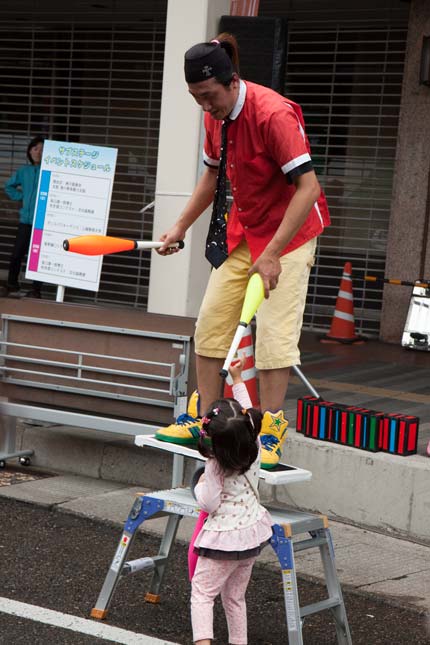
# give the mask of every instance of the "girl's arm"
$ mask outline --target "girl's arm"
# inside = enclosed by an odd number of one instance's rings
[[[246,410],[253,407],[247,388],[242,378],[242,372],[245,362],[244,357],[233,361],[230,366],[229,370],[233,383],[232,388],[233,396],[240,404]]]
[[[202,510],[211,513],[217,509],[221,501],[221,494],[223,487],[224,477],[215,459],[212,458],[207,460],[204,474],[200,479],[194,490],[195,497]]]
[[[240,404],[246,411],[253,406],[245,383],[243,381],[238,383],[234,383],[232,387],[233,396]]]
[[[21,184],[19,176],[19,169],[15,174],[10,177],[5,183],[4,189],[9,198],[15,201],[21,201],[23,198],[23,194],[22,190],[18,188]]]

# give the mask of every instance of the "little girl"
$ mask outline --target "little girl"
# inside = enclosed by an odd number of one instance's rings
[[[247,645],[247,624],[245,594],[255,560],[272,535],[271,518],[259,501],[258,484],[261,447],[259,437],[262,416],[260,412],[252,407],[246,387],[241,378],[241,362],[229,369],[233,379],[233,394],[235,399],[216,400],[202,420],[202,429],[198,447],[202,455],[208,458],[204,473],[193,491],[201,508],[208,513],[208,517],[194,544],[194,548],[199,557],[192,580],[191,613],[194,642],[199,645],[209,645],[213,636],[213,605],[215,599],[220,593],[227,621],[230,645]]]

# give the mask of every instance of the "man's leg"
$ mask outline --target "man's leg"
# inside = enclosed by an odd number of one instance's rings
[[[223,380],[219,374],[223,364],[223,359],[214,358],[196,355],[196,367],[199,397],[199,405],[201,415],[205,414],[212,402],[223,396],[222,390]]]
[[[269,299],[263,302],[257,313],[256,365],[259,370],[261,404],[263,415],[261,434],[262,448],[261,467],[268,469],[273,468],[278,464],[287,434],[288,423],[284,416],[284,403],[288,385],[290,366],[300,364],[300,354],[298,346],[301,330],[310,270],[313,264],[316,241],[312,240],[281,258],[282,271],[276,289],[270,292]]]
[[[191,396],[187,414],[179,416],[173,424],[156,432],[156,438],[163,441],[181,444],[193,444],[197,443],[201,426],[200,418],[215,399],[222,397],[222,382],[219,373],[228,351],[238,324],[248,280],[248,271],[251,265],[251,257],[247,246],[244,241],[233,252],[219,269],[212,271],[204,298],[200,310],[194,339],[196,359],[198,398]]]
[[[290,369],[288,366],[287,368],[283,368],[259,371],[259,385],[261,408],[264,411],[268,410],[275,411],[282,409],[283,407],[287,391],[289,380]]]

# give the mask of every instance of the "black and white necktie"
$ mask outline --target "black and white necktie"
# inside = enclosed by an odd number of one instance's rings
[[[216,189],[212,213],[206,244],[205,256],[216,270],[228,258],[227,237],[227,180],[226,176],[227,156],[227,131],[230,120],[226,118],[223,122],[221,130],[221,140],[220,161],[218,171]]]

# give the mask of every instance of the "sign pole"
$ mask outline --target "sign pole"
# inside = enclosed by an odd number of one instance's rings
[[[56,302],[62,302],[64,301],[65,287],[62,285],[58,285],[57,287],[56,298]]]

